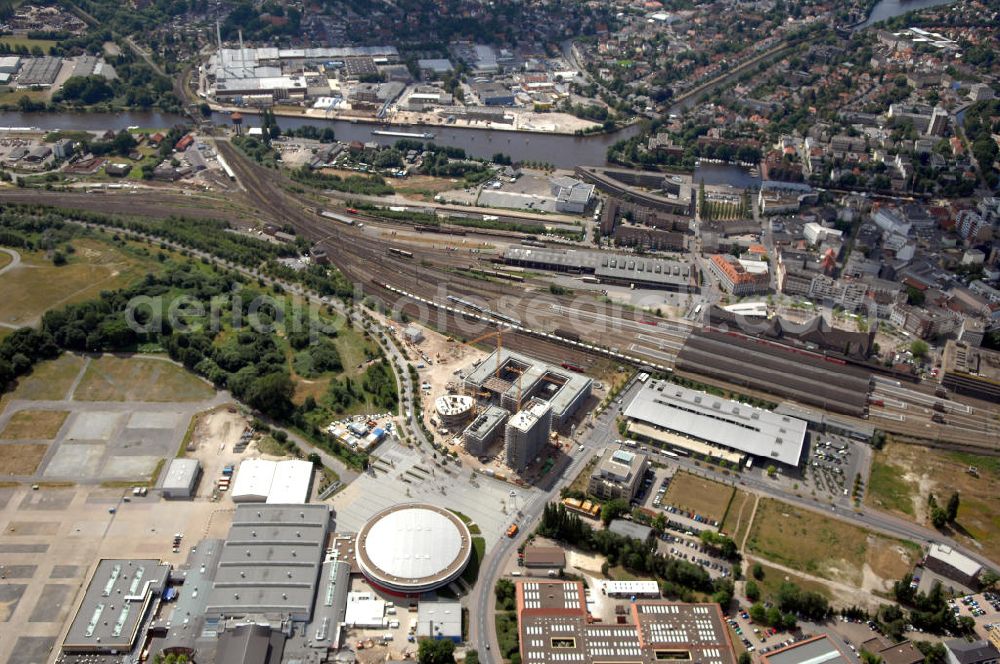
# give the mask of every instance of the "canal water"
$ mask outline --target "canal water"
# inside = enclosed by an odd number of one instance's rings
[[[878,22],[909,12],[942,5],[954,2],[954,0],[880,0],[873,8],[868,18],[865,22],[858,26],[858,29],[865,29]]]
[[[429,132],[434,134],[433,142],[462,148],[471,156],[488,158],[497,153],[506,154],[516,161],[531,161],[551,164],[560,168],[573,168],[578,165],[601,165],[606,163],[607,150],[613,143],[635,135],[641,130],[636,124],[615,133],[583,136],[520,132],[471,127],[393,127],[401,131]],[[150,128],[165,128],[185,122],[183,116],[153,111],[141,111],[114,113],[97,113],[75,112],[49,113],[44,112],[26,113],[11,111],[0,113],[0,127],[36,127],[47,130],[119,130],[134,126]],[[333,127],[338,140],[367,142],[372,141],[385,145],[394,143],[398,137],[372,135],[372,131],[380,129],[378,125],[326,119],[278,117],[279,127],[287,129],[308,125]],[[696,181],[704,177],[706,184],[732,184],[736,186],[751,186],[760,180],[741,167],[706,163],[695,172]],[[955,0],[880,0],[874,7],[868,20],[860,28],[911,11],[949,3]],[[216,124],[229,124],[229,115],[217,113],[211,118]],[[244,122],[251,126],[259,123],[259,116],[247,114]]]

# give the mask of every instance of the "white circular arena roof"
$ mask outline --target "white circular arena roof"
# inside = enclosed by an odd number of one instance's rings
[[[358,535],[357,546],[357,559],[362,570],[371,581],[390,590],[407,593],[425,592],[448,584],[463,572],[471,556],[471,535],[465,524],[454,514],[441,508],[424,504],[403,504],[384,510],[369,520]]]

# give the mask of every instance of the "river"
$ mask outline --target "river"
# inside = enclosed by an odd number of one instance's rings
[[[868,18],[865,22],[858,26],[858,30],[865,29],[878,22],[909,12],[950,3],[955,0],[880,0],[873,8]]]
[[[586,136],[563,135],[448,126],[397,128],[402,131],[429,132],[435,134],[433,141],[440,144],[463,148],[471,156],[488,158],[497,153],[506,154],[516,161],[531,161],[548,163],[560,168],[573,168],[578,165],[605,165],[607,148],[615,142],[636,135],[640,130],[637,124],[615,133]],[[152,111],[109,113],[64,112],[59,113],[0,112],[0,127],[36,127],[47,130],[118,130],[133,126],[148,128],[166,128],[186,121],[182,116]],[[278,125],[284,129],[308,125],[333,127],[338,141],[373,141],[383,144],[392,144],[399,138],[373,135],[371,131],[379,129],[378,125],[312,118],[278,117]],[[948,3],[955,0],[880,0],[873,8],[869,18],[860,28],[911,11]],[[215,113],[212,120],[219,124],[228,124],[230,118],[225,114]],[[724,182],[744,177],[734,172],[720,173]],[[259,124],[259,116],[247,114],[244,121],[249,125]]]

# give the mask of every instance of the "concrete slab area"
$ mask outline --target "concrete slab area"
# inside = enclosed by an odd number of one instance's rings
[[[162,457],[156,456],[112,456],[107,459],[101,470],[101,478],[149,478]]]
[[[0,622],[8,622],[15,611],[27,587],[25,584],[2,584],[0,587]]]
[[[67,616],[70,609],[69,605],[77,586],[66,584],[45,584],[39,597],[28,619],[30,623],[45,622],[62,622]]]
[[[75,415],[66,435],[66,440],[77,440],[92,441],[109,439],[122,417],[122,413],[94,411],[89,412],[80,412]]]
[[[26,564],[22,565],[5,565],[0,568],[0,579],[24,579],[33,577],[37,569],[37,565]]]
[[[126,425],[126,429],[171,429],[179,425],[181,420],[186,416],[183,412],[172,412],[140,411],[132,414]]]
[[[43,472],[45,477],[75,478],[79,480],[87,480],[96,478],[101,465],[101,461],[106,449],[105,444],[80,444],[62,444],[46,466]]]
[[[20,636],[14,645],[10,657],[6,660],[8,664],[42,664],[46,662],[56,640],[56,637]]]
[[[71,488],[60,489],[48,489],[44,491],[37,491],[25,492],[19,503],[19,510],[63,510],[67,508],[76,495],[76,491]]]
[[[86,571],[86,567],[81,565],[54,565],[49,577],[52,579],[75,578],[83,576]]]

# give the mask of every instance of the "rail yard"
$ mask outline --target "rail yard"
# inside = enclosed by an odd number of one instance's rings
[[[496,326],[504,326],[504,345],[549,362],[572,365],[586,371],[617,362],[670,372],[676,369],[729,385],[735,391],[758,392],[796,400],[856,418],[870,418],[879,428],[917,438],[929,438],[977,449],[999,449],[996,419],[966,397],[949,399],[946,414],[933,410],[933,388],[891,386],[870,368],[845,366],[844,362],[815,353],[791,352],[787,347],[720,332],[679,317],[671,321],[612,301],[592,289],[566,295],[553,292],[527,270],[499,264],[506,247],[534,247],[547,244],[510,231],[412,223],[379,216],[378,210],[356,209],[346,195],[332,192],[320,207],[293,192],[292,181],[249,160],[227,141],[220,140],[217,148],[236,176],[240,191],[220,205],[214,196],[181,194],[162,188],[152,192],[60,193],[5,189],[0,200],[22,203],[57,200],[60,207],[159,217],[176,214],[225,219],[237,227],[251,229],[263,221],[293,227],[298,235],[326,252],[332,263],[368,295],[414,319],[424,315],[441,333],[469,340]],[[480,310],[453,306],[450,296],[474,303]],[[494,313],[490,316],[480,316],[482,308]]]

